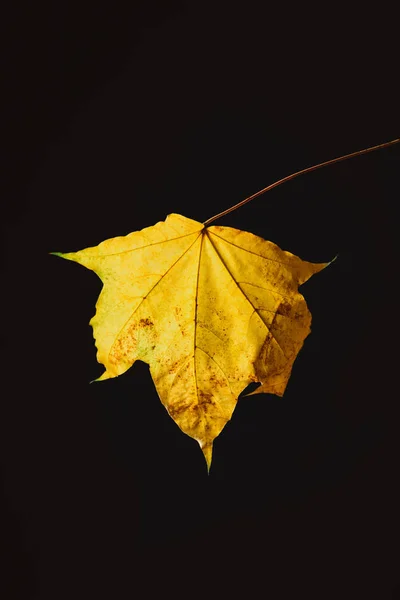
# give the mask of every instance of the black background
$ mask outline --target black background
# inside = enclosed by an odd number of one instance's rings
[[[400,145],[322,169],[281,186],[222,219],[219,224],[251,231],[306,259],[317,262],[339,259],[301,288],[313,316],[313,329],[297,359],[284,398],[264,395],[240,400],[232,419],[215,443],[210,476],[197,443],[180,432],[159,401],[146,364],[138,362],[124,376],[98,384],[87,384],[103,372],[96,360],[90,320],[101,285],[93,272],[47,254],[51,251],[75,251],[153,224],[174,212],[202,221],[280,178],[312,164],[390,140],[399,135],[395,17],[383,9],[350,10],[331,5],[315,9],[285,5],[281,9],[245,3],[247,8],[177,2],[172,4],[38,3],[13,5],[3,20],[2,53],[4,74],[2,216],[3,233],[2,336],[4,343],[1,413],[3,597],[7,599],[134,598],[161,593],[181,597],[223,597],[236,592],[247,598],[398,598],[399,588],[398,402],[396,336],[398,304],[395,289],[398,268],[396,203],[399,197]]]

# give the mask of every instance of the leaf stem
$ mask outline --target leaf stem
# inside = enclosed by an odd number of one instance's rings
[[[301,170],[283,178],[273,183],[257,192],[233,206],[225,210],[210,218],[203,223],[204,226],[208,226],[212,222],[232,212],[247,203],[268,191],[282,184],[293,179],[298,176],[315,170],[319,168],[345,160],[349,158],[365,154],[375,150],[383,148],[400,142],[400,137],[391,141],[361,150],[336,158],[312,166]]]

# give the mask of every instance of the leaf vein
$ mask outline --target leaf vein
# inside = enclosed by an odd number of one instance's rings
[[[211,232],[207,231],[208,234],[214,235],[225,242],[239,249],[256,256],[269,261],[275,262],[284,266],[286,266],[290,268],[291,265],[289,263],[285,263],[276,259],[275,259],[268,257],[263,256],[257,253],[247,249],[232,242],[213,232]]]
[[[175,266],[182,258],[192,247],[196,242],[201,234],[201,232],[193,242],[178,258],[166,271],[162,276],[147,293],[145,296],[143,296],[141,301],[125,322],[121,328],[116,336],[114,341],[110,348],[108,355],[108,361],[112,349],[113,349],[115,342],[118,338],[125,327],[135,313],[140,307],[144,301],[148,296],[155,288],[164,278]]]
[[[251,301],[244,291],[240,286],[233,275],[228,267],[210,238],[209,238],[213,248],[221,262],[225,268],[231,278],[243,295],[244,297],[253,309],[253,314],[256,313],[261,321],[263,323],[267,330],[275,340],[282,353],[285,358],[287,358],[282,348],[279,343],[276,339],[273,332],[268,326]],[[216,236],[219,237],[221,236]]]
[[[122,251],[112,253],[98,254],[95,257],[99,258],[114,256],[124,254],[138,250],[165,243],[178,240],[178,239],[182,239],[191,235],[198,232],[191,232],[174,238],[164,239],[153,243],[145,244],[141,246]],[[200,230],[199,234],[202,232]],[[117,239],[116,237],[112,239]]]

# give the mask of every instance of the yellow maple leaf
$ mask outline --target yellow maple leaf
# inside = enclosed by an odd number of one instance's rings
[[[312,275],[325,267],[327,263],[317,264],[306,262],[253,234],[228,227],[208,226],[177,214],[170,214],[165,221],[126,236],[109,239],[94,247],[77,252],[58,255],[81,264],[95,272],[104,285],[96,305],[96,313],[91,321],[97,348],[97,360],[106,367],[99,381],[121,375],[139,359],[149,364],[152,377],[161,400],[170,415],[184,432],[199,442],[209,467],[211,462],[213,442],[231,417],[239,395],[251,382],[262,382],[256,392],[268,392],[283,395],[293,363],[310,329],[311,315],[298,287]]]
[[[336,162],[400,142],[396,140],[315,165],[284,178],[203,223],[175,214],[169,215],[165,221],[126,236],[109,239],[96,246],[73,253],[52,253],[76,262],[94,271],[102,280],[103,288],[96,304],[96,313],[91,321],[97,348],[97,360],[105,366],[105,371],[98,381],[122,375],[137,359],[148,363],[152,377],[162,403],[182,431],[198,441],[210,469],[213,442],[232,415],[239,395],[252,382],[261,382],[253,394],[265,392],[283,395],[296,357],[310,331],[311,315],[298,287],[328,264],[308,262],[251,233],[227,227],[209,226],[210,222],[228,213],[263,193],[299,175]]]

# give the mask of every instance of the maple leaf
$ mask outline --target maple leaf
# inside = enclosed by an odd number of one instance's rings
[[[165,221],[126,236],[109,239],[93,247],[73,253],[51,253],[79,263],[95,272],[102,279],[103,287],[96,305],[96,314],[91,320],[97,348],[97,360],[104,365],[105,371],[96,382],[121,375],[138,359],[148,363],[153,380],[162,403],[182,431],[198,441],[210,469],[213,442],[231,417],[241,392],[253,381],[261,384],[252,394],[268,392],[283,396],[296,357],[310,331],[311,315],[298,287],[329,264],[308,262],[251,233],[227,227],[209,226],[212,221],[227,214],[267,191],[299,175],[336,162],[397,143],[399,139],[318,164],[283,178],[203,223],[198,222],[177,214],[170,214]]]
[[[105,366],[105,371],[97,381],[121,375],[139,359],[149,364],[150,372],[161,400],[169,414],[184,432],[199,442],[209,467],[211,463],[213,442],[232,415],[239,395],[251,382],[262,382],[256,393],[267,392],[282,395],[288,381],[293,363],[310,329],[311,315],[297,287],[327,265],[306,262],[253,234],[228,227],[208,226],[180,215],[171,213],[165,221],[126,236],[109,239],[94,247],[77,252],[57,255],[81,264],[97,273],[104,285],[96,305],[96,314],[91,320],[97,348],[97,360]]]

